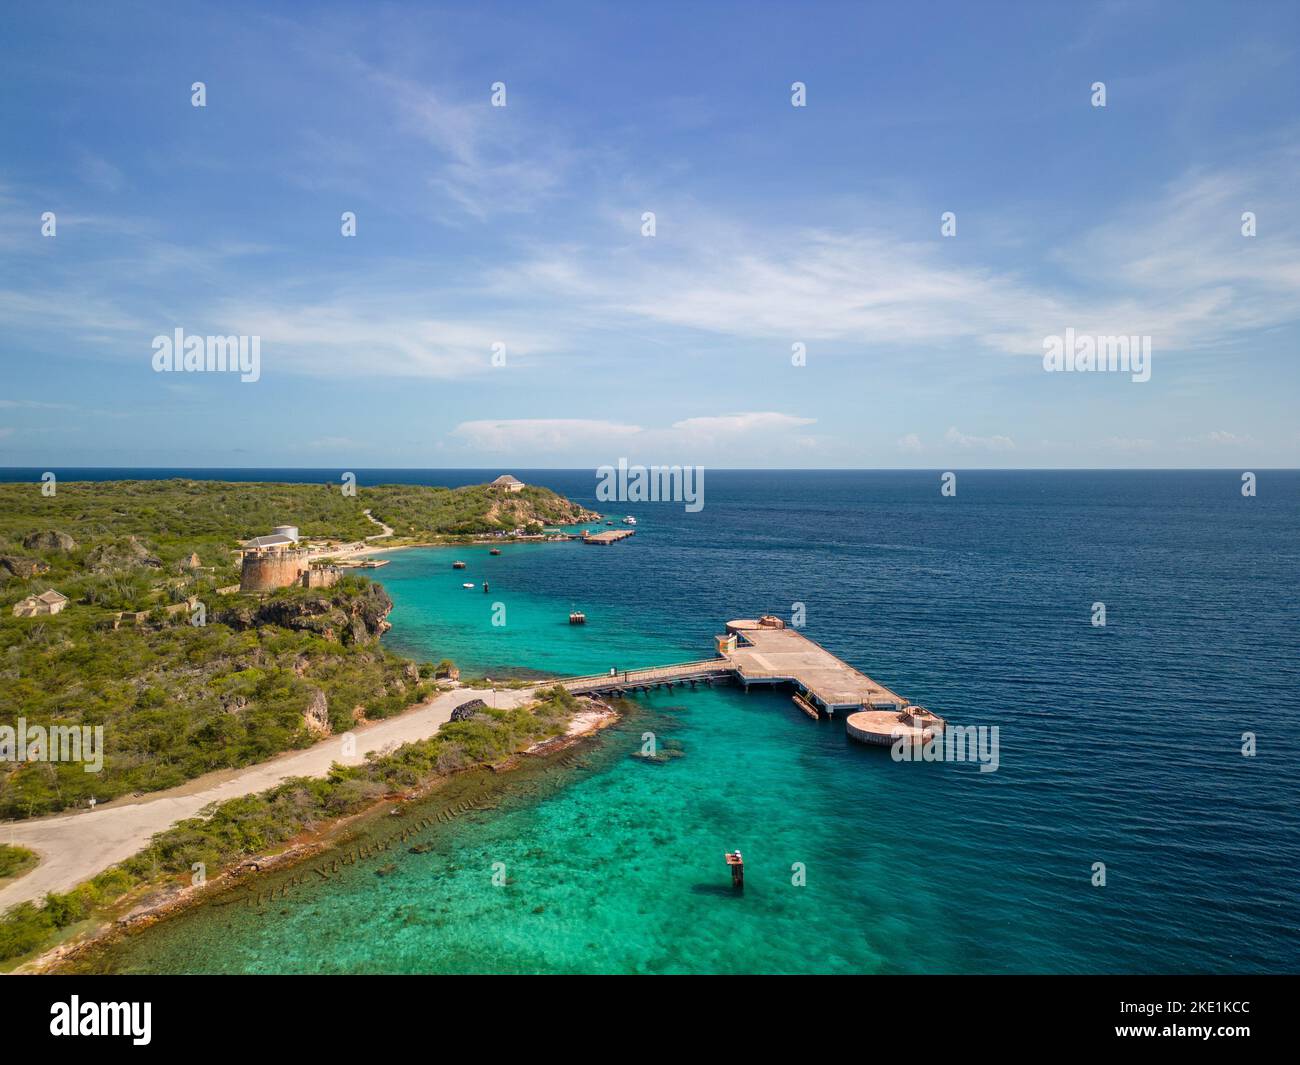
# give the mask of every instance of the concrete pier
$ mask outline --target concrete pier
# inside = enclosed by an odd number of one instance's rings
[[[755,620],[734,620],[726,624],[728,637],[718,637],[718,652],[735,666],[739,678],[745,685],[793,683],[806,699],[828,715],[865,709],[901,710],[907,701],[883,685],[845,663],[816,643],[771,615]]]
[[[846,728],[851,737],[867,743],[889,743],[896,734],[913,735],[921,743],[945,726],[942,719],[919,707],[911,706],[904,698],[843,661],[797,631],[787,627],[781,619],[768,615],[755,620],[734,620],[726,623],[726,633],[716,638],[717,658],[574,678],[560,682],[573,693],[616,695],[639,692],[676,684],[711,683],[716,680],[734,680],[748,687],[757,684],[791,684],[796,690],[795,705],[810,717],[849,715]]]
[[[635,529],[616,529],[593,534],[583,533],[581,539],[583,543],[597,545],[606,546],[635,535]]]

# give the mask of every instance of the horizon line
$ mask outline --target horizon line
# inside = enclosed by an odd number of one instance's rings
[[[136,465],[103,466],[63,463],[50,466],[0,466],[0,473],[66,469],[102,471],[181,472],[264,472],[287,471],[318,472],[339,470],[340,466],[155,466]],[[949,464],[953,469],[971,472],[1096,472],[1119,473],[1154,472],[1229,472],[1247,469],[1249,464],[1226,466],[1105,467],[991,467]],[[942,466],[886,467],[851,466],[835,467],[728,467],[681,463],[650,463],[647,467],[695,466],[717,472],[760,472],[785,473],[818,472],[930,472],[946,468]],[[487,472],[504,470],[504,466],[356,466],[356,470],[402,472]],[[513,468],[534,472],[580,472],[599,469],[599,466],[516,466]],[[1256,466],[1249,468],[1271,472],[1300,472],[1300,467]]]

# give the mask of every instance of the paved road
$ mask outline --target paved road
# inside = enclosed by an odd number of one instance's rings
[[[194,814],[209,804],[267,790],[288,777],[326,775],[332,763],[358,764],[366,754],[434,735],[459,704],[478,697],[499,707],[514,707],[531,699],[536,689],[482,691],[464,688],[441,694],[402,715],[355,729],[356,754],[344,759],[341,736],[330,737],[309,748],[284,754],[250,767],[208,774],[173,789],[115,801],[95,809],[26,821],[0,823],[0,842],[20,845],[38,853],[41,863],[26,875],[0,889],[0,911],[19,902],[38,899],[47,892],[67,890],[144,848],[153,835]]]

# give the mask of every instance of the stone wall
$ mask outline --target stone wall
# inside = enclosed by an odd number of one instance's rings
[[[299,582],[302,576],[309,568],[309,554],[305,551],[284,551],[262,554],[245,554],[243,558],[240,587],[240,592],[263,592],[289,586]]]
[[[307,588],[329,588],[336,584],[341,576],[341,570],[333,566],[317,566],[309,569],[302,573],[301,578],[302,585]]]

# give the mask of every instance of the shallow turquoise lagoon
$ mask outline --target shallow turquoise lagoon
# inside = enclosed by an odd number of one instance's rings
[[[783,692],[721,688],[656,693],[584,751],[578,763],[513,786],[496,809],[464,816],[430,834],[428,853],[393,852],[389,876],[365,862],[318,886],[307,883],[270,907],[206,907],[132,938],[104,958],[109,967],[133,971],[306,972],[1136,972],[1291,971],[1300,952],[1297,690],[1300,475],[1263,472],[1260,497],[1244,505],[1233,473],[962,473],[959,498],[942,500],[931,473],[710,473],[704,511],[626,505],[640,520],[636,537],[608,548],[575,543],[404,551],[376,574],[396,600],[389,645],[424,661],[453,657],[467,673],[498,677],[585,673],[710,656],[713,636],[727,618],[806,607],[808,635],[889,685],[957,722],[1000,727],[1000,769],[982,775],[973,764],[894,764],[886,752],[850,745],[839,722],[809,722]],[[591,474],[516,471],[593,506]],[[746,856],[746,891],[733,894],[722,852],[739,847]],[[656,765],[636,758],[647,733],[678,756]],[[1107,602],[1108,626],[1090,625],[1092,602]],[[1257,757],[1240,755],[1245,730],[1258,733]],[[1092,886],[1093,863],[1106,863],[1106,887]],[[587,613],[587,626],[567,625],[571,608]]]

